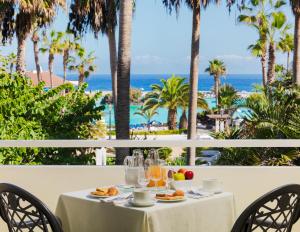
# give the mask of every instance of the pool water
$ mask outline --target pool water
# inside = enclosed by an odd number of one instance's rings
[[[147,122],[147,120],[143,117],[139,115],[137,115],[133,114],[137,111],[140,106],[138,105],[131,105],[130,108],[130,126],[133,127],[139,125],[148,123]],[[167,120],[168,112],[167,108],[162,108],[162,107],[157,110],[158,114],[155,115],[152,119],[152,121],[154,121],[162,123],[167,123]],[[248,117],[251,112],[252,111],[247,108],[243,107],[239,107],[236,111],[232,116],[233,119]],[[215,98],[207,98],[204,100],[206,100],[210,109],[214,107],[216,107],[216,103]],[[109,109],[107,105],[104,111],[104,119],[106,124],[110,123],[109,122]],[[177,122],[179,122],[180,117],[182,113],[182,109],[178,107],[177,112]],[[114,114],[114,110],[112,110],[111,115],[111,121],[112,125],[115,125]],[[198,108],[197,112],[202,112],[202,108]]]
[[[143,117],[139,115],[137,115],[133,114],[141,107],[138,105],[131,105],[130,108],[130,124],[131,126],[143,124],[147,123],[147,120]],[[152,119],[152,121],[156,121],[162,123],[167,123],[168,110],[169,109],[160,107],[157,111],[158,113]],[[109,122],[109,109],[107,105],[104,111],[104,119],[106,124],[110,123]],[[214,98],[206,98],[206,100],[210,108],[212,108],[216,106],[216,102]],[[178,107],[177,112],[177,121],[179,122],[180,117],[182,113],[182,109]],[[111,119],[112,125],[115,125],[114,114],[114,110],[112,110],[111,115]],[[197,112],[202,112],[202,108],[198,108]]]

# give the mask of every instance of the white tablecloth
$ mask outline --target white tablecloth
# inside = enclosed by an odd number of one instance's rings
[[[229,232],[233,225],[235,217],[235,211],[233,193],[223,193],[212,196],[199,199],[188,199],[184,202],[170,203],[157,203],[154,207],[140,208],[135,208],[126,203],[118,205],[114,205],[109,203],[100,203],[100,199],[92,199],[87,196],[90,190],[62,194],[59,199],[56,211],[57,216],[61,219],[63,226],[64,232],[184,232]]]

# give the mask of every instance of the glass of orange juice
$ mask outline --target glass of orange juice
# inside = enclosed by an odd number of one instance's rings
[[[155,183],[155,187],[157,191],[158,189],[158,183],[162,178],[162,167],[159,165],[152,165],[149,170],[150,174],[150,179]]]

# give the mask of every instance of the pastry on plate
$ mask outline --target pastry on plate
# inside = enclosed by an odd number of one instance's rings
[[[108,193],[98,191],[95,191],[91,192],[91,195],[102,196],[106,196],[107,194]]]
[[[107,194],[110,196],[115,196],[119,193],[118,189],[114,187],[110,187],[108,190]]]
[[[96,191],[91,192],[91,195],[100,196],[114,196],[118,195],[119,192],[117,188],[115,187],[110,187],[108,188],[96,188]]]
[[[175,191],[173,194],[156,194],[156,199],[163,200],[176,200],[183,199],[184,197],[184,192],[180,190]]]

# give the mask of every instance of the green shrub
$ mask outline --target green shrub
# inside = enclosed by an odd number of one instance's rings
[[[158,151],[160,159],[166,160],[170,157],[172,153],[172,149],[168,147],[162,147],[164,148],[159,148]]]
[[[176,157],[175,159],[169,160],[167,161],[168,165],[177,166],[186,166],[187,164],[186,159],[183,157]]]
[[[116,161],[116,158],[114,157],[107,157],[106,164],[106,165],[111,166],[115,165]]]
[[[87,85],[83,85],[76,89],[70,84],[65,84],[44,92],[44,82],[34,87],[28,78],[15,73],[11,74],[4,69],[0,69],[0,139],[13,140],[32,140],[55,139],[93,139],[91,132],[97,125],[97,121],[101,119],[102,106],[96,106],[96,102],[99,101],[100,93],[93,96],[89,96],[84,93]],[[0,164],[87,164],[94,163],[93,159],[94,155],[92,149],[80,149],[34,148],[0,148]]]

